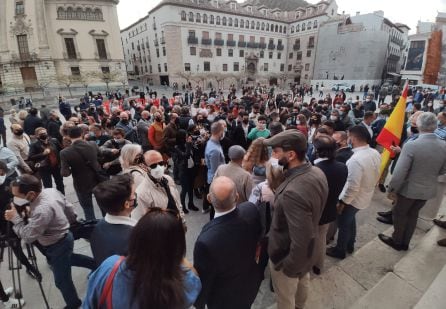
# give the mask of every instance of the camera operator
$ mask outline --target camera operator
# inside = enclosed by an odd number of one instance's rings
[[[33,267],[23,252],[21,245],[20,240],[8,225],[8,223],[4,218],[4,214],[13,196],[10,191],[8,186],[5,181],[6,174],[7,168],[6,164],[0,161],[0,236],[1,239],[5,239],[17,258],[26,269],[27,274],[36,279],[41,281],[41,276],[39,272]]]
[[[74,242],[72,234],[69,230],[70,224],[76,222],[76,215],[71,204],[66,199],[63,194],[56,190],[51,188],[43,189],[40,180],[33,176],[24,174],[13,181],[11,185],[11,191],[14,197],[11,209],[5,211],[5,219],[14,223],[13,229],[17,235],[28,243],[35,243],[36,247],[45,255],[50,265],[53,272],[56,287],[60,290],[68,308],[77,308],[81,305],[81,301],[78,296],[72,279],[71,270],[71,266],[85,267],[91,269],[95,268],[94,260],[90,257],[73,253],[73,248]]]
[[[121,149],[126,145],[131,143],[130,141],[125,139],[125,134],[124,130],[120,128],[115,128],[112,133],[113,138],[105,142],[103,146],[100,147],[101,153],[105,159],[105,163],[103,163],[103,167],[105,171],[106,171],[108,175],[115,175],[122,171],[119,159]]]

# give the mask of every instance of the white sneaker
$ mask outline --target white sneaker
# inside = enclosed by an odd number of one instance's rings
[[[8,298],[10,299],[6,302],[3,302],[5,309],[17,309],[22,307],[25,305],[25,301],[22,299]]]
[[[14,291],[13,287],[8,287],[8,288],[4,290],[4,291],[7,296],[11,296],[12,295]]]

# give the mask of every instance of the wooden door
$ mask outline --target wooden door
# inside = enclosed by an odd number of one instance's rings
[[[27,92],[29,91],[33,91],[37,86],[37,76],[34,67],[23,67],[21,68],[20,68],[25,90]]]

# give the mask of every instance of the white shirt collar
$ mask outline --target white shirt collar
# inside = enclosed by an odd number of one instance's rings
[[[105,221],[110,224],[120,224],[132,226],[132,227],[136,225],[137,221],[129,217],[123,216],[118,216],[112,215],[107,213],[104,218]]]
[[[315,165],[323,161],[325,161],[329,159],[327,158],[319,158],[314,160],[314,165]]]
[[[235,205],[233,208],[227,211],[223,212],[215,212],[214,219],[219,217],[223,216],[232,212],[236,209]]]
[[[354,153],[355,152],[356,152],[364,150],[369,148],[369,145],[367,145],[358,147],[352,149]]]

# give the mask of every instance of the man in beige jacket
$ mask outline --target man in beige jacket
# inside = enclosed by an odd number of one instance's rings
[[[30,141],[30,137],[26,134],[20,124],[12,124],[11,126],[12,138],[8,141],[7,145],[10,150],[16,155],[19,162],[18,166],[21,172],[27,173],[31,174],[33,172],[29,165],[25,162],[28,158]]]

